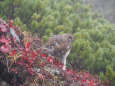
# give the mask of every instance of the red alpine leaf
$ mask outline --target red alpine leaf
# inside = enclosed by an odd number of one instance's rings
[[[5,53],[9,53],[9,52],[11,49],[11,45],[3,45],[0,47],[0,51],[4,52]]]
[[[46,54],[42,54],[40,55],[42,58],[46,58],[48,56]]]
[[[90,80],[89,85],[90,86],[96,86],[94,80]]]
[[[1,24],[0,23],[0,28],[2,32],[7,32],[7,29],[5,25]]]
[[[10,41],[9,41],[3,34],[0,39],[0,42],[3,43],[8,44],[12,42]]]
[[[49,63],[53,63],[53,58],[52,57],[48,57],[47,60]]]
[[[12,50],[11,53],[12,57],[13,56],[16,54],[16,50]]]

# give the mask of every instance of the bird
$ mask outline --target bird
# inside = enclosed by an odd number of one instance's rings
[[[74,36],[71,34],[68,33],[60,35],[55,35],[49,38],[49,40],[47,41],[45,46],[49,54],[56,58],[62,59],[61,60],[61,61],[64,65],[63,70],[67,69],[66,68],[66,59],[70,52],[72,43],[74,42]]]

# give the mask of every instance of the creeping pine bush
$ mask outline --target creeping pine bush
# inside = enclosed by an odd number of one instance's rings
[[[23,83],[19,85],[24,86],[62,86],[106,86],[106,85],[102,83],[98,77],[94,76],[88,72],[84,71],[73,71],[72,69],[68,69],[64,71],[62,70],[63,64],[61,61],[57,60],[46,52],[48,51],[42,48],[33,48],[34,42],[28,41],[27,40],[25,41],[21,38],[21,34],[18,29],[19,28],[12,23],[14,22],[10,20],[9,19],[7,23],[1,19],[0,20],[0,58],[4,58],[6,62],[6,63],[3,64],[7,64],[7,69],[8,74],[9,72],[17,74],[21,79]],[[15,86],[17,82],[12,82],[14,83],[13,85]],[[3,60],[0,61],[3,62]],[[33,39],[34,41],[34,36]]]

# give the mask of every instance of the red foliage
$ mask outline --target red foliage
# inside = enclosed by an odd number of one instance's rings
[[[8,32],[10,27],[15,27],[12,20],[8,20],[8,23],[6,23],[2,20],[1,22],[0,20],[0,32],[2,33],[7,32],[7,34],[2,34],[0,37],[0,51],[6,54],[7,53],[11,58],[10,63],[12,63],[10,69],[10,71],[14,72],[18,74],[25,79],[24,76],[29,77],[34,77],[35,79],[35,75],[39,75],[38,81],[41,80],[46,81],[48,80],[52,83],[56,82],[56,78],[54,77],[58,77],[57,81],[60,80],[60,83],[63,79],[63,83],[61,84],[68,86],[77,86],[75,85],[82,86],[104,86],[99,79],[93,76],[88,72],[82,72],[84,71],[76,72],[71,69],[68,69],[65,71],[62,70],[63,65],[64,64],[50,56],[46,53],[46,50],[42,49],[36,49],[32,48],[31,43],[29,42],[25,43],[25,45],[24,47],[12,48],[11,44],[13,43],[17,45],[19,45],[18,44],[14,38],[11,38],[10,33],[11,32]],[[56,72],[51,72],[51,71],[55,71]],[[8,52],[12,51],[11,52],[11,53]],[[52,81],[50,81],[51,79]],[[48,70],[49,69],[51,70]]]
[[[13,56],[16,54],[16,50],[12,50],[11,53],[12,57]]]
[[[7,44],[11,43],[11,41],[7,39],[10,37],[5,37],[3,34],[0,39],[0,43],[4,43]]]
[[[47,60],[49,63],[53,63],[53,57],[48,57]]]
[[[2,45],[0,49],[0,51],[2,51],[4,53],[9,53],[11,49],[11,45],[9,45],[5,44],[7,45]]]

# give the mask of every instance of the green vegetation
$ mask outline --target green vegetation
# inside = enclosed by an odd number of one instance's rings
[[[90,9],[91,5],[83,5],[83,1],[81,0],[6,0],[0,2],[0,16],[6,19],[11,18],[15,21],[15,24],[19,25],[23,31],[25,30],[30,31],[36,35],[42,37],[46,40],[51,36],[57,34],[70,33],[74,34],[75,38],[75,40],[73,44],[71,53],[68,58],[68,66],[71,67],[76,70],[78,69],[82,70],[86,70],[91,72],[95,74],[99,74],[102,78],[102,80],[109,80],[113,86],[115,85],[115,27],[105,20],[100,16],[97,14],[91,12]]]

